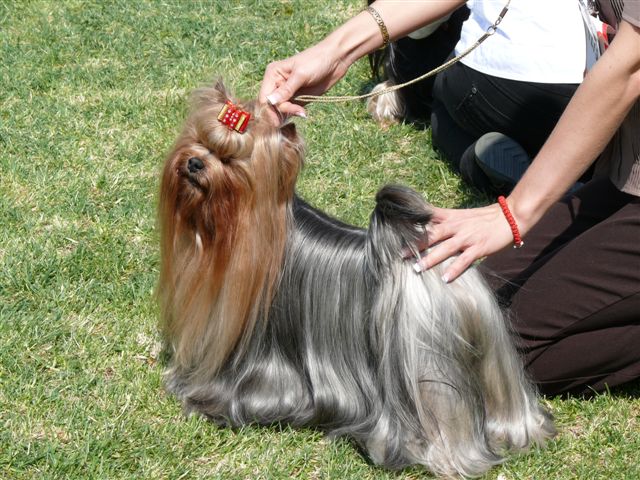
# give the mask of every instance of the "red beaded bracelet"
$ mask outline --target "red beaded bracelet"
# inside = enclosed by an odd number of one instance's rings
[[[504,196],[498,196],[498,202],[506,219],[509,224],[513,236],[514,242],[514,248],[521,248],[524,244],[522,239],[516,222],[508,207],[506,200]]]

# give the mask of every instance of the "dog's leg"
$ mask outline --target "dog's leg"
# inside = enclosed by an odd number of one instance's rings
[[[477,271],[469,271],[452,286],[460,304],[469,304],[467,320],[466,334],[479,351],[479,363],[478,367],[486,413],[486,429],[491,446],[494,451],[509,449],[521,450],[526,449],[532,444],[542,444],[555,433],[551,416],[539,403],[535,389],[525,375],[521,361],[516,352],[509,334],[505,319],[487,287]]]
[[[397,91],[393,91],[374,96],[368,99],[366,105],[367,112],[371,115],[373,119],[381,124],[387,124],[398,123],[404,118],[406,111],[402,99]],[[392,80],[387,80],[378,84],[373,88],[371,93],[377,93],[395,85]]]
[[[467,337],[465,320],[461,314],[461,304],[451,292],[451,287],[440,280],[441,272],[436,270],[420,275],[415,274],[408,265],[404,265],[405,285],[402,297],[405,327],[404,356],[406,376],[414,392],[415,411],[425,439],[422,443],[409,442],[406,446],[408,454],[426,464],[436,473],[472,476],[479,475],[503,460],[501,452],[493,450],[486,431],[483,385],[479,380],[477,348]]]

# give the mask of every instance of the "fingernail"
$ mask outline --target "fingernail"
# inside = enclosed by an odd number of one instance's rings
[[[266,97],[267,101],[273,106],[276,106],[280,101],[280,96],[274,92]]]
[[[450,283],[449,282],[449,276],[448,274],[444,274],[441,278],[442,281],[446,284]]]
[[[302,112],[298,112],[294,114],[295,116],[305,119],[307,119],[307,117],[306,113]]]
[[[422,273],[422,267],[419,262],[415,262],[412,267],[414,271],[418,274]]]

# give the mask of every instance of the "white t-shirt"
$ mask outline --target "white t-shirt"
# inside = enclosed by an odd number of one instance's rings
[[[463,59],[462,63],[474,69],[487,74],[508,79],[541,83],[581,83],[584,74],[586,59],[585,29],[578,0],[512,0],[509,9],[494,35]],[[454,49],[457,55],[475,43],[494,22],[506,4],[506,0],[471,0],[466,3],[471,12],[469,19],[463,25],[460,40]]]

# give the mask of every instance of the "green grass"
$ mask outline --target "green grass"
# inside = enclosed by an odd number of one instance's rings
[[[362,7],[359,0],[317,2],[309,0],[129,1],[0,1],[0,479],[82,478],[295,478],[376,479],[424,477],[422,469],[391,473],[371,466],[348,441],[328,442],[318,432],[281,427],[222,430],[199,418],[184,419],[177,401],[163,392],[158,354],[157,313],[153,293],[158,272],[158,246],[155,216],[159,170],[165,154],[179,130],[188,91],[220,75],[240,96],[256,97],[266,63],[306,47]],[[468,205],[485,201],[464,186],[431,149],[429,132],[402,125],[382,130],[368,118],[361,102],[339,106],[311,105],[309,121],[297,122],[308,143],[307,164],[298,189],[308,200],[344,220],[365,225],[377,189],[386,182],[403,182],[423,192],[433,203],[444,206]],[[588,400],[547,399],[557,418],[560,434],[546,450],[513,459],[488,474],[486,478],[640,478],[640,388],[637,384]],[[369,80],[366,62],[359,63],[334,90],[349,95],[366,87]]]

